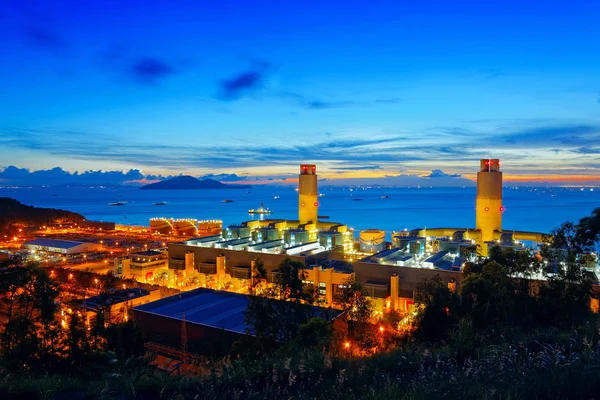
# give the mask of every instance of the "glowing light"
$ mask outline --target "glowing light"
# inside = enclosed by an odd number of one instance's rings
[[[486,212],[489,211],[489,207],[485,207],[484,209]]]
[[[301,206],[305,206],[305,203],[303,202],[302,201]]]
[[[318,201],[317,203],[316,201],[314,204],[315,207],[318,207],[319,205]]]
[[[344,347],[348,349],[350,346],[350,342],[347,341],[344,343]]]
[[[379,330],[382,334],[383,333],[385,329],[383,328],[385,327],[381,326],[380,325]]]
[[[505,210],[505,207],[503,206],[502,206],[498,209],[502,212],[506,211]]]

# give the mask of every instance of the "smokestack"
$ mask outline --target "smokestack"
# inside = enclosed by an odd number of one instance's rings
[[[316,165],[312,164],[302,164],[300,168],[298,196],[298,219],[300,224],[312,223],[316,223],[318,218],[318,197],[317,182]]]
[[[476,218],[476,229],[480,230],[481,234],[481,244],[494,240],[494,231],[502,231],[502,214],[504,210],[502,203],[502,173],[500,170],[500,159],[482,159],[480,162],[480,170],[477,174]]]

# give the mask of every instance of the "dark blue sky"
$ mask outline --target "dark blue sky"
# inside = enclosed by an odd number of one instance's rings
[[[402,174],[426,175],[436,168],[452,174],[473,174],[481,157],[502,157],[508,177],[527,181],[541,175],[547,180],[598,180],[600,159],[600,1],[414,1],[212,1],[47,1],[5,0],[0,11],[0,46],[3,54],[0,66],[0,169],[11,165],[36,170],[59,166],[68,171],[141,169],[145,173],[168,175],[186,173],[197,175],[229,173],[262,177],[295,175],[298,162],[318,162],[322,176],[371,178]]]

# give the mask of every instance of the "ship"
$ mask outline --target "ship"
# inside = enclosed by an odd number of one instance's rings
[[[227,199],[221,201],[224,203],[229,203],[233,202],[233,200]]]
[[[127,204],[127,202],[125,201],[120,201],[116,202],[108,203],[108,205],[113,206],[122,206]]]
[[[160,201],[162,202],[158,202],[153,205],[157,206],[162,206],[167,204],[167,202],[165,201]]]
[[[381,198],[389,198],[389,196],[387,195],[382,195]]]
[[[256,209],[252,209],[248,210],[248,213],[251,214],[260,214],[262,215],[267,214],[271,214],[274,212],[267,208],[266,209],[262,203],[261,203],[260,207]]]

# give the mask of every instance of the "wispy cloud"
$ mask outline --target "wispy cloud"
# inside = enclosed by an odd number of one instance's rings
[[[376,170],[380,170],[384,169],[381,166],[377,165],[370,165],[360,166],[356,165],[358,166],[338,167],[330,167],[331,170],[342,171],[357,171]]]
[[[243,72],[237,74],[227,79],[222,80],[219,84],[219,93],[218,98],[224,101],[231,101],[239,99],[244,96],[257,90],[263,85],[270,67],[270,64],[265,62],[261,62],[252,68]]]
[[[123,163],[124,159],[132,166],[170,171],[175,174],[188,169],[210,169],[216,174],[249,168],[286,168],[297,163],[309,161],[323,163],[329,171],[371,171],[451,169],[449,175],[472,174],[478,159],[494,156],[501,158],[513,173],[582,173],[592,174],[600,172],[600,169],[590,164],[590,157],[600,153],[600,128],[592,124],[557,124],[519,129],[496,128],[490,131],[480,130],[476,127],[460,129],[450,127],[434,129],[391,136],[371,133],[351,135],[331,132],[321,135],[322,140],[308,141],[291,137],[286,142],[252,143],[231,143],[220,145],[198,143],[185,145],[130,141],[121,137],[69,131],[29,130],[8,129],[0,130],[0,146],[8,150],[21,149],[35,152],[40,155],[106,163]],[[444,135],[444,130],[466,133],[463,135]],[[428,178],[436,178],[435,170]]]
[[[135,60],[131,66],[131,72],[136,79],[144,83],[155,83],[159,80],[175,73],[176,72],[175,68],[165,61],[154,57],[141,57]]]

